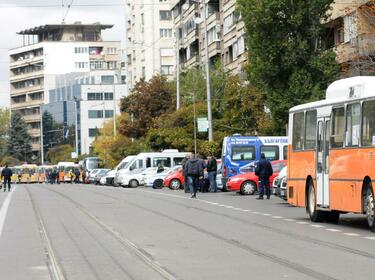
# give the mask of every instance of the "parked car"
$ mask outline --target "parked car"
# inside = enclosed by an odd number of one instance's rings
[[[163,185],[173,190],[177,190],[183,188],[185,182],[182,170],[182,166],[176,170],[176,171],[172,172],[165,177],[164,180]],[[217,176],[216,180],[218,189],[224,190],[223,189],[222,181],[221,164],[221,160],[217,160]],[[205,178],[207,178],[207,174],[205,171]]]
[[[101,183],[100,182],[100,179],[107,174],[110,170],[111,169],[100,169],[99,172],[96,173],[92,180],[92,183],[97,184]]]
[[[102,169],[94,169],[92,170],[91,170],[86,178],[86,183],[92,183],[96,174]]]
[[[287,178],[287,167],[285,166],[280,172],[278,176],[274,179],[273,186],[273,193],[281,198],[285,200],[287,199],[287,190],[286,186]]]
[[[258,176],[255,175],[255,172],[246,172],[248,173],[239,174],[235,176],[229,178],[226,185],[227,188],[232,191],[238,191],[243,195],[253,195],[258,189]],[[287,161],[285,160],[277,160],[271,162],[273,170],[273,174],[270,178],[271,185],[274,179],[278,174],[284,166],[286,166]]]
[[[113,185],[114,175],[115,177],[116,170],[112,170],[108,171],[105,175],[100,178],[100,184],[103,185]]]
[[[158,189],[163,187],[163,181],[165,177],[172,173],[181,169],[183,167],[179,166],[175,166],[174,168],[170,169],[166,169],[163,171],[158,173],[158,172],[153,173],[155,174],[149,174],[149,175],[144,177],[144,185],[148,187],[152,187]]]

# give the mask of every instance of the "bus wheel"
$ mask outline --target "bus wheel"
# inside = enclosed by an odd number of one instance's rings
[[[137,188],[139,184],[137,180],[134,179],[129,182],[129,186],[132,188]]]
[[[169,188],[173,190],[177,190],[180,189],[181,185],[181,183],[179,179],[172,179],[169,185]]]
[[[324,213],[323,212],[316,209],[316,198],[315,189],[311,181],[310,181],[308,190],[307,199],[307,203],[306,207],[310,217],[310,220],[314,222],[322,222],[323,220]]]
[[[365,200],[365,210],[368,224],[370,228],[374,233],[375,231],[375,208],[374,195],[373,191],[372,186],[369,186],[367,189]]]
[[[246,181],[241,185],[240,189],[240,193],[243,195],[253,195],[256,191],[256,186],[254,182],[250,181]]]

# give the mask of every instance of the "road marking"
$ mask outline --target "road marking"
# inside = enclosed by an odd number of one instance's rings
[[[233,209],[235,207],[226,205],[224,207],[228,209]]]
[[[7,213],[8,209],[10,204],[11,198],[16,188],[15,186],[8,195],[4,201],[1,208],[0,213],[0,238],[1,238],[3,231],[3,229]]]
[[[375,240],[375,237],[369,236],[367,237],[363,237],[366,239],[371,240]]]
[[[326,230],[332,232],[340,232],[342,231],[338,229],[328,228],[324,230]]]
[[[261,214],[264,216],[272,216],[272,214],[264,213]]]
[[[298,224],[305,225],[309,223],[301,221],[299,222],[295,222]]]
[[[272,216],[272,218],[277,219],[282,219],[284,217],[278,216]]]
[[[288,218],[283,220],[290,222],[295,222],[297,220]]]
[[[359,237],[360,235],[361,234],[353,233],[344,233],[344,235],[348,236]]]
[[[233,210],[242,211],[242,209],[240,208],[233,208]]]
[[[317,228],[323,228],[326,226],[321,225],[311,224],[312,227]]]

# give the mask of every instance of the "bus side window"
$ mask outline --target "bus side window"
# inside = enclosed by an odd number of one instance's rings
[[[293,117],[293,130],[292,145],[294,150],[302,150],[303,148],[304,128],[304,112],[300,112],[302,113],[295,113]]]
[[[372,101],[367,101],[363,103],[362,112],[362,146],[375,146],[375,100],[370,100]]]
[[[280,158],[279,155],[279,146],[261,146],[260,151],[261,149],[261,153],[264,153],[266,158],[269,160],[278,160]]]
[[[344,111],[344,107],[339,107],[341,108],[335,108],[332,110],[332,114],[331,135],[331,147],[334,148],[339,148],[343,147],[344,140],[345,120]]]
[[[350,147],[357,146],[359,145],[360,129],[360,105],[361,104],[358,103],[354,104],[350,104],[347,106],[346,115],[346,123],[345,142],[345,146]]]
[[[306,119],[305,128],[306,126],[305,133],[305,142],[304,149],[315,149],[316,145],[316,135],[317,115],[317,111],[315,110],[311,111],[306,112]]]

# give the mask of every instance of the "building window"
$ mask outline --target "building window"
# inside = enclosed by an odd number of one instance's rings
[[[104,95],[104,100],[113,100],[113,92],[105,92]]]
[[[172,48],[161,48],[160,51],[160,56],[163,57],[174,57],[175,53],[175,50]]]
[[[114,111],[112,110],[105,110],[105,118],[113,118],[114,114]]]
[[[145,78],[146,76],[146,70],[145,66],[142,66],[142,78]]]
[[[89,54],[92,55],[101,55],[103,50],[103,47],[89,47]]]
[[[234,13],[231,14],[225,18],[224,19],[224,25],[223,30],[224,34],[230,31],[232,27],[236,24],[236,17]]]
[[[87,100],[103,100],[103,93],[101,92],[91,92],[87,93]]]
[[[88,113],[88,118],[90,119],[94,119],[103,118],[103,110],[89,110]]]
[[[173,71],[173,65],[162,65],[161,68],[161,75],[172,75]]]
[[[75,68],[78,69],[88,69],[88,62],[75,62]]]
[[[107,50],[107,53],[110,55],[115,55],[117,50],[117,49],[113,47],[109,47]]]
[[[240,55],[244,53],[246,49],[245,43],[245,39],[244,36],[240,36],[242,37],[239,37],[237,41],[238,47],[238,55]]]
[[[88,133],[90,138],[91,137],[96,137],[98,134],[98,129],[96,128],[89,128]]]
[[[209,30],[208,31],[208,44],[212,43],[212,42],[220,40],[220,36],[217,32],[217,31],[216,27],[214,27]]]
[[[93,70],[99,70],[104,69],[104,61],[91,61],[90,64],[90,69]]]
[[[74,50],[75,53],[78,54],[87,54],[88,52],[88,48],[86,47],[75,47]]]
[[[160,12],[159,10],[160,19],[161,21],[166,20],[171,20],[172,18],[172,12],[169,10],[161,10]]]
[[[172,29],[160,29],[160,37],[163,38],[171,38],[172,36]]]
[[[117,64],[116,61],[108,61],[107,64],[107,69],[112,70],[116,69]]]
[[[345,16],[344,17],[344,42],[348,42],[351,40],[356,39],[357,35],[357,27],[356,18],[356,14],[355,12],[349,15]]]
[[[114,82],[114,76],[112,75],[103,75],[102,77],[101,75],[101,80],[102,84],[113,84]]]

